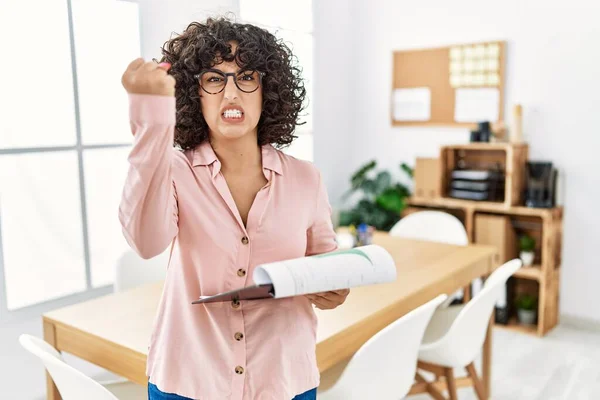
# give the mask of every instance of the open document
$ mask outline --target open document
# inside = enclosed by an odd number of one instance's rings
[[[397,273],[395,264],[390,254],[383,248],[377,245],[368,245],[346,250],[341,250],[319,255],[263,264],[256,267],[253,274],[253,280],[255,285],[236,290],[209,296],[202,296],[192,304],[225,301],[288,297],[382,283],[386,283],[396,280]]]

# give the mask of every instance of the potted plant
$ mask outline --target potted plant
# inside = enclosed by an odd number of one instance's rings
[[[358,192],[362,192],[362,197],[352,209],[341,211],[339,217],[339,226],[352,226],[359,227],[362,223],[381,231],[389,231],[400,218],[400,214],[406,206],[406,199],[411,195],[408,187],[400,183],[393,182],[389,171],[381,171],[375,174],[376,161],[372,160],[359,168],[351,177],[351,189],[343,195],[343,200]],[[399,166],[402,171],[412,178],[413,174],[413,169],[404,163]]]
[[[528,294],[522,294],[517,297],[516,301],[516,305],[517,309],[518,319],[521,324],[525,324],[530,325],[535,323],[537,315],[537,299],[535,296]]]
[[[532,265],[535,257],[535,252],[536,242],[534,238],[530,236],[525,234],[519,238],[520,258],[523,262],[523,266],[527,267]]]

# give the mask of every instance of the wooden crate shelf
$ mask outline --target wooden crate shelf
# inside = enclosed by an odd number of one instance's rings
[[[524,325],[520,324],[514,316],[509,321],[507,325],[501,324],[495,324],[496,327],[503,329],[531,335],[538,335],[538,327],[535,325]]]
[[[504,178],[503,182],[504,186],[499,198],[488,202],[490,207],[499,206],[509,206],[521,204],[525,185],[525,169],[528,156],[528,145],[524,143],[520,144],[498,143],[471,143],[467,144],[441,146],[439,164],[440,170],[440,189],[441,197],[445,199],[453,199],[450,195],[450,186],[452,179],[452,172],[459,169],[478,170],[494,170],[501,173]]]
[[[518,271],[514,274],[514,276],[519,278],[528,279],[539,281],[541,280],[542,272],[541,265],[533,265],[529,267],[523,267]]]
[[[466,200],[447,198],[429,198],[411,197],[408,204],[415,206],[436,207],[464,209],[470,209],[483,212],[531,216],[537,216],[547,218],[553,218],[562,217],[562,207],[558,207],[549,209],[539,208],[534,208],[522,206],[507,206],[500,203]]]
[[[441,210],[454,215],[464,224],[471,242],[475,242],[475,231],[477,215],[488,215],[503,216],[510,220],[516,231],[512,234],[517,236],[521,233],[529,233],[536,237],[536,254],[533,266],[521,268],[514,276],[519,281],[521,286],[528,286],[530,290],[534,290],[538,296],[538,321],[536,326],[522,326],[514,319],[507,325],[496,324],[497,326],[515,331],[543,336],[558,324],[558,308],[561,256],[563,207],[558,207],[550,209],[532,208],[522,206],[464,200],[439,197],[435,198],[425,198],[413,197],[408,200],[408,207],[404,214],[424,210]],[[518,257],[517,249],[511,251],[505,251],[505,257]]]

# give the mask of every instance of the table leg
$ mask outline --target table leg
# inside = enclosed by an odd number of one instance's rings
[[[463,289],[463,295],[464,293],[463,302],[464,304],[468,303],[471,299],[472,297],[471,288],[471,284],[467,284]]]
[[[492,313],[487,330],[485,341],[483,346],[482,367],[482,381],[484,388],[485,398],[490,399],[491,393],[491,374],[492,352],[492,337],[493,333],[492,331],[494,323],[495,318],[494,311]]]
[[[51,323],[43,320],[43,326],[44,340],[56,348],[57,341],[56,343],[55,326]],[[47,387],[47,400],[61,400],[61,396],[55,384],[50,375],[46,371]]]

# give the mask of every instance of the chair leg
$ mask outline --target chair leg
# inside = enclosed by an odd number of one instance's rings
[[[466,366],[467,371],[473,382],[474,387],[479,400],[485,400],[485,392],[482,383],[479,379],[476,371],[473,362]]]
[[[448,391],[450,400],[458,400],[456,384],[453,373],[453,369],[451,368],[445,368],[445,375],[447,382]]]
[[[417,372],[415,377],[417,381],[417,382],[426,384],[426,389],[428,394],[429,394],[436,400],[446,400],[444,396],[438,391],[432,383],[427,381],[424,377]]]

